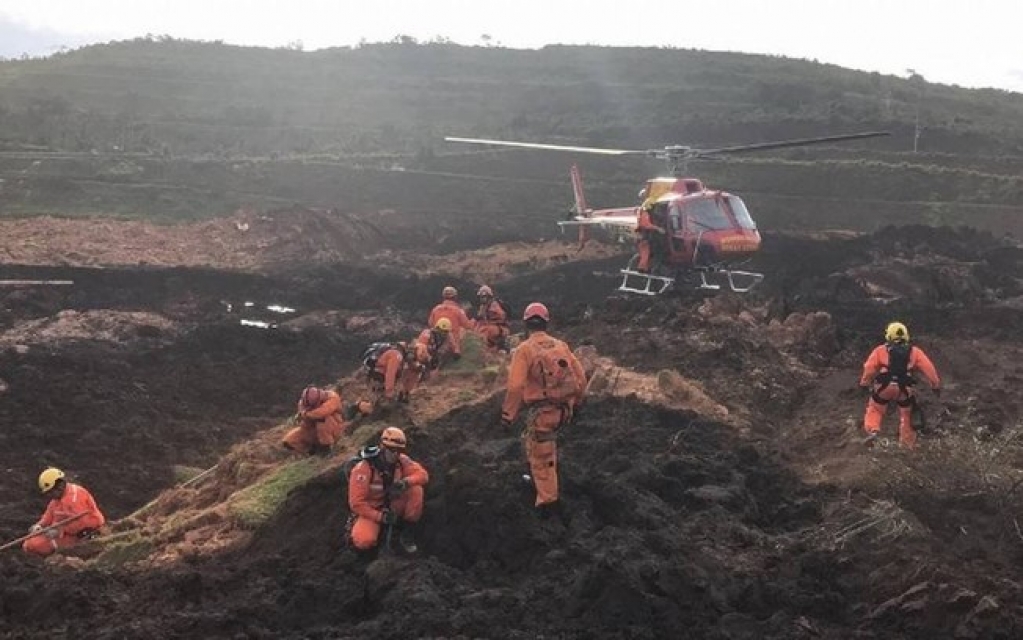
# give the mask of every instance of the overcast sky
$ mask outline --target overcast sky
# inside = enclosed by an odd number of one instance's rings
[[[425,41],[440,36],[462,44],[481,44],[488,35],[491,43],[514,48],[533,48],[555,43],[624,46],[657,46],[774,54],[833,63],[849,68],[903,75],[911,68],[930,81],[969,87],[994,87],[1023,92],[1023,0],[502,0],[64,0],[0,0],[0,56],[45,55],[60,47],[142,36],[149,34],[273,47],[300,41],[308,49],[390,40],[401,33]]]

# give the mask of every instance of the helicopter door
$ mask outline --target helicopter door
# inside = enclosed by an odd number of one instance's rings
[[[650,211],[650,220],[652,224],[664,230],[663,238],[671,238],[671,232],[669,226],[668,203],[662,202],[654,205]],[[670,248],[665,241],[655,238],[651,243],[652,256],[663,261],[668,255]]]
[[[671,254],[677,254],[685,251],[684,241],[685,239],[685,218],[680,201],[673,201],[668,208],[667,225],[667,235],[669,239],[669,250]]]

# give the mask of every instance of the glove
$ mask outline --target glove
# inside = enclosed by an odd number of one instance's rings
[[[386,509],[381,511],[381,519],[380,523],[387,525],[392,525],[396,523],[398,519],[396,513]]]
[[[49,529],[45,531],[42,535],[47,538],[51,540],[55,540],[61,536],[61,530],[54,528],[53,529]]]
[[[939,387],[933,389],[933,393],[936,398],[940,398],[942,389]]]
[[[407,479],[402,478],[396,481],[391,485],[390,489],[390,493],[394,495],[400,494],[406,491],[410,485],[409,484]]]
[[[43,528],[40,524],[36,523],[38,524],[33,524],[29,529],[29,534],[35,534],[41,531]]]

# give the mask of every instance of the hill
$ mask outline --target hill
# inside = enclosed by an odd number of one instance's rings
[[[875,129],[892,130],[893,138],[831,148],[764,153],[693,167],[707,183],[743,194],[764,228],[871,228],[890,223],[970,224],[999,231],[1018,232],[1023,102],[1020,94],[962,89],[784,58],[683,50],[552,46],[536,51],[405,42],[309,52],[235,47],[220,44],[157,39],[92,46],[43,59],[0,62],[0,216],[102,214],[167,221],[205,219],[249,207],[261,210],[311,206],[357,214],[393,211],[425,230],[438,215],[470,223],[482,215],[492,223],[491,241],[533,240],[550,234],[549,221],[560,217],[570,202],[566,176],[571,157],[530,152],[465,150],[440,142],[446,133],[641,149],[675,143],[712,146]],[[595,204],[632,203],[640,181],[663,168],[645,161],[626,162],[587,157],[581,160]],[[453,237],[429,248],[444,251],[469,247],[472,243]],[[912,151],[917,114],[922,128],[918,154]]]

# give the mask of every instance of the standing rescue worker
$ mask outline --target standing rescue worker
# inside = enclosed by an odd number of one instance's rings
[[[43,557],[49,556],[59,550],[71,547],[81,541],[94,537],[105,522],[105,517],[97,506],[93,497],[85,488],[77,484],[67,482],[64,472],[59,469],[51,467],[42,471],[38,479],[38,486],[43,495],[50,500],[41,519],[29,529],[29,534],[40,533],[24,541],[22,548],[28,554]],[[70,518],[77,518],[67,524],[54,529],[43,531],[45,528]]]
[[[637,226],[635,230],[638,255],[637,271],[647,274],[650,270],[651,258],[655,243],[662,242],[666,230],[652,221],[651,214],[654,204],[653,202],[646,202],[639,208]]]
[[[450,354],[452,359],[458,360],[461,356],[461,348],[462,330],[473,330],[473,324],[469,319],[464,310],[457,301],[458,292],[453,286],[445,286],[442,291],[442,301],[432,309],[428,321],[428,327],[436,327],[439,320],[445,318],[450,322],[451,326],[449,339],[441,352]]]
[[[495,296],[492,289],[486,285],[482,285],[477,292],[478,305],[475,316],[476,330],[484,339],[486,347],[492,351],[508,351],[507,339],[510,334],[507,314],[502,304]]]
[[[567,344],[545,333],[551,316],[546,306],[536,301],[526,307],[523,318],[528,336],[513,352],[508,375],[507,392],[502,408],[501,424],[508,427],[515,421],[524,404],[526,408],[526,424],[522,436],[536,492],[536,506],[544,517],[559,500],[557,468],[557,432],[571,421],[574,410],[583,400],[587,383],[584,369]]]
[[[303,391],[297,404],[297,417],[300,425],[292,429],[284,436],[282,443],[284,447],[303,454],[327,454],[344,432],[345,426],[342,416],[342,399],[338,392],[309,385]]]
[[[941,380],[935,367],[928,355],[920,348],[911,344],[908,329],[902,322],[892,322],[885,328],[885,343],[876,347],[864,363],[859,385],[870,392],[864,419],[864,428],[867,433],[866,444],[872,445],[878,436],[883,418],[889,404],[894,401],[898,407],[899,419],[899,445],[912,449],[916,446],[917,435],[912,423],[912,414],[916,399],[913,386],[916,382],[913,374],[919,372],[929,383],[935,395],[940,396]]]
[[[407,553],[417,552],[414,528],[421,518],[424,501],[424,487],[430,479],[424,467],[404,453],[407,447],[406,436],[400,428],[388,427],[381,434],[379,447],[366,447],[360,454],[362,460],[355,465],[349,476],[348,489],[349,508],[354,518],[350,531],[351,542],[356,549],[369,550],[378,544],[382,526],[399,529],[399,543]]]

